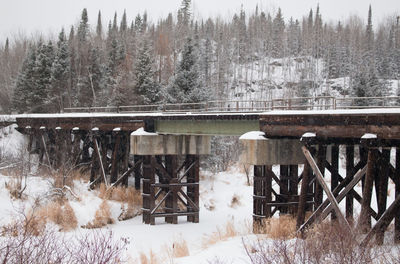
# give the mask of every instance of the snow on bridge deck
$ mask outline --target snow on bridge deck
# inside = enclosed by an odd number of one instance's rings
[[[133,131],[140,127],[147,126],[158,132],[169,134],[201,134],[224,135],[239,135],[251,130],[261,130],[271,137],[300,137],[303,133],[311,131],[322,137],[342,137],[359,138],[366,133],[376,133],[380,138],[395,139],[400,139],[400,108],[375,108],[373,109],[313,110],[277,110],[265,112],[167,112],[119,113],[70,113],[6,115],[0,116],[0,121],[3,126],[16,122],[21,129],[27,126],[34,128],[46,127],[51,128],[60,127],[64,129],[71,129],[75,127],[88,131],[94,127],[108,131],[118,127],[125,131]]]

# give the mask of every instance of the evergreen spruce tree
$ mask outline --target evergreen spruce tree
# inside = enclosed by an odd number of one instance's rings
[[[20,113],[26,112],[30,110],[32,101],[29,97],[34,85],[35,68],[36,60],[36,48],[33,46],[29,47],[27,55],[24,60],[21,68],[18,74],[15,84],[14,92],[12,98],[12,109]]]
[[[120,31],[121,33],[125,33],[127,30],[127,22],[126,11],[125,9],[121,20],[120,27]]]
[[[51,110],[56,110],[60,111],[65,107],[70,106],[70,102],[66,102],[68,91],[69,80],[70,72],[70,65],[68,45],[65,34],[65,33],[63,28],[61,32],[60,32],[56,51],[54,60],[52,64],[51,75],[51,83],[50,96],[57,98],[57,101],[52,101],[51,104],[53,106]]]
[[[52,66],[54,59],[54,49],[53,45],[50,41],[48,44],[40,43],[38,47],[36,60],[35,67],[35,72],[34,85],[30,93],[31,111],[36,112],[44,112],[48,111],[47,106],[48,108],[49,103],[54,99],[51,94],[50,83],[51,85],[51,74]]]
[[[81,20],[78,29],[77,35],[80,42],[86,42],[89,32],[88,16],[86,7],[84,8],[81,15]]]
[[[199,73],[197,61],[197,53],[194,47],[192,38],[188,37],[185,42],[185,44],[182,53],[181,59],[178,66],[176,74],[171,80],[169,85],[167,89],[164,100],[169,103],[192,103],[201,102],[205,101],[211,96],[209,91],[203,87],[199,77]]]
[[[284,46],[284,37],[285,25],[281,11],[281,9],[279,8],[275,18],[274,17],[273,23],[272,42],[273,40],[272,53],[273,57],[278,58],[282,57],[283,56]]]
[[[101,40],[103,35],[103,29],[102,22],[101,13],[99,10],[98,16],[96,30],[96,35],[97,39]]]
[[[154,80],[155,74],[153,67],[154,67],[154,62],[152,57],[150,53],[150,49],[148,41],[144,39],[139,50],[139,54],[135,66],[135,83],[134,90],[137,97],[137,104],[154,104],[159,102],[161,98],[160,87],[160,85]]]

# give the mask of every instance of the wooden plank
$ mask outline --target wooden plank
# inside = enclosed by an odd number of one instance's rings
[[[311,155],[311,154],[305,146],[304,147],[303,145],[302,150],[306,158],[312,169],[316,175],[317,179],[321,185],[324,190],[334,209],[339,220],[346,228],[350,232],[351,232],[351,228],[349,224],[341,212],[338,204],[335,198],[324,180],[323,176],[314,160]]]
[[[376,156],[376,150],[372,149],[368,149],[367,171],[364,183],[363,196],[360,215],[358,223],[358,228],[363,232],[367,232],[371,227],[371,219],[370,214],[368,208],[370,208],[372,193],[374,177]]]
[[[280,194],[287,195],[289,194],[288,187],[289,189],[289,166],[287,165],[280,165],[280,174],[279,178]],[[284,206],[280,207],[280,213],[287,214],[289,209],[288,206]],[[288,202],[288,200],[283,201],[286,202]]]
[[[379,175],[378,192],[379,193],[378,198],[377,204],[378,206],[378,217],[382,216],[386,210],[387,201],[388,187],[389,172],[390,156],[390,149],[382,149],[382,153],[379,159],[379,166],[380,173],[375,175]],[[378,230],[376,234],[376,240],[379,245],[383,245],[384,235],[384,229],[380,228]]]
[[[116,137],[113,151],[112,155],[111,164],[111,173],[110,182],[111,184],[115,182],[117,180],[118,176],[118,165],[119,155],[120,149],[121,135],[120,133],[116,133]]]
[[[337,197],[336,199],[339,204],[350,190],[351,191],[353,187],[357,184],[366,172],[367,168],[366,165],[365,167],[359,170],[355,175],[351,182],[348,182],[349,179],[345,180],[347,181],[342,181],[332,192],[334,196],[338,196]],[[306,222],[299,229],[299,231],[302,231],[309,226],[318,218],[321,220],[325,219],[327,215],[331,212],[333,208],[330,204],[330,200],[326,199],[314,212]],[[344,188],[346,188],[342,192],[340,191]]]
[[[310,176],[310,165],[307,163],[305,163],[304,166],[303,174],[303,178],[301,183],[301,187],[299,201],[297,214],[296,227],[298,229],[303,225],[305,217],[306,207],[307,195],[309,182]]]
[[[338,178],[339,172],[338,174],[339,168],[339,145],[332,145],[331,150],[331,166],[333,170],[334,171],[330,171],[331,173],[331,190],[334,191],[339,184],[339,176]],[[335,220],[337,218],[335,213],[333,212],[332,211],[331,218],[333,220]]]
[[[367,235],[363,240],[361,244],[362,247],[366,246],[371,239],[377,232],[381,232],[385,230],[395,216],[397,211],[400,209],[400,195],[397,195],[394,201],[390,206],[383,214],[379,219],[372,229],[369,231]]]
[[[272,217],[271,206],[270,207],[268,203],[270,203],[272,200],[272,178],[271,174],[273,174],[272,167],[273,166],[269,165],[264,167],[265,180],[264,181],[264,189],[263,191],[265,199],[265,202],[263,210],[263,216],[264,214],[267,218]],[[296,181],[296,185],[297,187],[297,183]]]
[[[325,169],[324,162],[326,159],[326,147],[321,144],[318,144],[318,147],[316,155],[316,163],[321,174],[324,178],[324,173]],[[314,195],[315,207],[318,207],[321,203],[322,205],[323,197],[323,192],[322,187],[317,180],[315,183],[315,189],[314,187],[315,192]]]
[[[130,173],[132,173],[135,169],[139,168],[141,163],[142,163],[142,160],[138,160],[134,165],[125,172],[113,183],[112,183],[110,187],[113,187],[124,181],[124,179],[128,177]]]
[[[347,145],[346,148],[346,178],[350,178],[350,181],[353,177],[354,173],[354,145]],[[346,217],[349,221],[353,222],[354,204],[354,198],[352,194],[352,192],[348,192],[348,193],[346,197]]]
[[[98,142],[96,137],[95,136],[93,140],[94,144],[94,150],[97,155],[98,160],[100,167],[104,182],[107,188],[109,187],[109,185],[107,181],[106,174],[104,168],[102,156],[100,152]]]

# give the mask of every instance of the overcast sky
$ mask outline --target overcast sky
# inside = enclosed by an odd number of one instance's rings
[[[101,10],[103,17],[103,25],[107,25],[116,10],[120,18],[125,8],[130,21],[138,14],[146,10],[151,20],[156,21],[159,17],[164,17],[170,12],[176,12],[182,0],[0,0],[0,41],[4,41],[6,37],[11,37],[19,32],[29,35],[39,31],[47,35],[51,33],[57,34],[63,26],[69,29],[70,25],[76,24],[79,20],[80,15],[83,8],[88,8],[89,18],[89,24],[95,25],[98,11]],[[380,22],[384,16],[389,15],[400,14],[400,0],[278,0],[193,0],[194,15],[204,17],[220,15],[224,18],[239,10],[242,4],[245,10],[253,10],[257,4],[263,10],[277,11],[277,7],[281,7],[285,19],[292,17],[299,18],[308,13],[310,8],[315,9],[319,2],[323,19],[330,19],[337,20],[345,18],[350,14],[357,14],[366,20],[368,5],[372,5],[374,24]]]

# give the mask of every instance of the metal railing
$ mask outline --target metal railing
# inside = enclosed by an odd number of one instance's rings
[[[269,100],[245,100],[209,101],[205,102],[193,103],[162,104],[146,105],[118,106],[94,107],[82,107],[64,108],[64,112],[69,113],[77,112],[102,113],[148,113],[165,112],[169,113],[192,112],[260,112],[276,110],[318,110],[341,109],[357,109],[380,108],[400,108],[400,96],[372,97],[343,97],[321,96],[319,97],[280,98]]]

